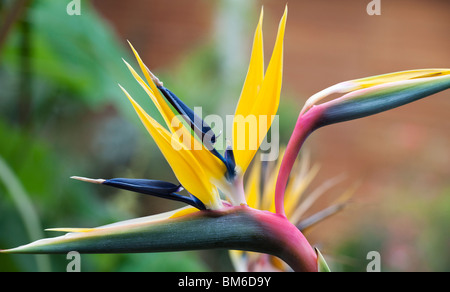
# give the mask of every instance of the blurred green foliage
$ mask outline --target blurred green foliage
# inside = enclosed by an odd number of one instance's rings
[[[83,3],[83,17],[71,17],[66,14],[66,1],[33,1],[25,12],[25,19],[17,23],[10,35],[8,41],[2,49],[2,68],[20,72],[24,70],[22,58],[28,58],[30,72],[36,80],[32,85],[36,104],[35,107],[39,109],[45,109],[53,100],[47,100],[55,95],[49,92],[57,90],[69,94],[71,98],[89,107],[97,106],[113,99],[116,103],[123,96],[116,89],[117,82],[126,80],[131,81],[123,66],[121,58],[128,55],[122,46],[118,44],[115,36],[105,23],[101,21],[87,1]],[[25,56],[23,46],[28,45],[27,53]],[[26,31],[22,28],[27,25],[31,27]],[[28,42],[24,42],[24,38],[29,38]]]
[[[123,192],[109,189],[101,189],[68,179],[71,175],[114,176],[130,175],[141,178],[151,174],[151,166],[162,161],[157,148],[145,149],[154,146],[142,129],[137,118],[117,85],[118,82],[133,94],[142,95],[137,84],[132,78],[122,61],[122,57],[132,60],[127,50],[104,21],[96,14],[87,1],[83,1],[82,17],[72,17],[66,14],[66,1],[31,1],[22,15],[11,28],[0,52],[0,156],[11,172],[0,172],[0,248],[14,247],[35,240],[26,232],[26,215],[19,212],[21,202],[2,179],[13,176],[14,180],[19,182],[40,221],[35,224],[44,228],[60,226],[97,226],[136,216],[151,210],[136,207],[141,197]],[[199,260],[196,252],[185,253],[136,255],[129,254],[115,255],[83,255],[81,261],[83,271],[206,271],[206,266]],[[36,255],[0,255],[0,271],[37,271],[42,270],[65,271],[68,261],[64,255],[38,255],[50,262],[49,266],[37,265]],[[6,15],[14,2],[2,1],[0,6],[2,15]],[[39,231],[45,237],[53,236],[48,232]],[[164,177],[164,170],[152,170]],[[156,110],[150,106],[147,111],[151,113]]]

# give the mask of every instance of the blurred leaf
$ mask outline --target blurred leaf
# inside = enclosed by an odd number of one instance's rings
[[[16,207],[26,228],[28,235],[31,240],[35,240],[43,236],[39,218],[29,197],[25,190],[16,176],[0,155],[0,180],[6,188]],[[50,271],[50,263],[48,257],[37,257],[36,260],[39,271]]]
[[[31,67],[32,73],[44,79],[57,89],[73,93],[73,99],[78,99],[89,106],[95,106],[105,102],[120,101],[124,98],[117,86],[118,82],[132,88],[138,88],[132,80],[123,64],[121,58],[129,55],[108,25],[97,14],[88,1],[82,1],[82,16],[69,16],[66,12],[66,1],[34,1],[29,8],[27,21],[31,22]],[[18,49],[20,45],[20,33],[16,29],[7,42],[2,57],[4,65],[8,65],[11,70],[19,70],[20,63]]]

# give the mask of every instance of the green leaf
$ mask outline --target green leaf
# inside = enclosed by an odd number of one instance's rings
[[[324,258],[320,252],[319,249],[315,248],[315,250],[317,254],[318,272],[331,272],[331,271]]]
[[[21,217],[31,240],[34,240],[42,236],[40,222],[36,211],[27,193],[17,177],[1,156],[0,157],[0,183],[4,184],[16,207]],[[48,257],[36,257],[37,266],[40,271],[50,271],[50,262]]]
[[[82,102],[89,107],[93,107],[107,103],[115,102],[121,105],[126,102],[117,86],[118,81],[132,92],[139,90],[132,77],[128,73],[122,61],[122,57],[128,57],[129,53],[124,47],[125,40],[121,41],[88,1],[82,0],[81,5],[81,15],[70,16],[66,12],[66,6],[71,1],[34,1],[27,9],[27,20],[30,24],[31,32],[29,48],[30,52],[29,59],[31,73],[34,80],[46,85],[59,93],[70,93],[70,98]],[[1,53],[2,64],[9,72],[22,71],[20,58],[21,32],[16,28],[12,32]],[[50,99],[47,95],[42,99]],[[119,110],[124,108],[119,106]]]

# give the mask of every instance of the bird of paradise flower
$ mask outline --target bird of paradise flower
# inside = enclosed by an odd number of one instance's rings
[[[68,232],[62,236],[40,240],[19,247],[0,251],[4,253],[66,253],[73,250],[83,253],[154,252],[218,248],[259,252],[281,258],[293,271],[323,271],[329,269],[318,249],[312,247],[298,227],[287,219],[291,205],[284,203],[290,200],[288,181],[301,147],[308,136],[314,131],[324,126],[367,116],[391,109],[450,88],[450,69],[424,69],[399,72],[352,80],[334,85],[310,97],[301,111],[293,132],[280,163],[272,196],[273,204],[268,211],[251,207],[257,207],[252,201],[248,204],[244,188],[244,175],[258,149],[238,147],[241,139],[247,139],[238,135],[240,125],[236,117],[265,116],[268,125],[257,123],[252,131],[265,134],[278,108],[282,82],[283,60],[283,43],[287,14],[287,5],[280,23],[272,56],[265,72],[264,67],[262,37],[262,12],[256,29],[248,71],[236,110],[233,126],[233,142],[221,155],[214,147],[217,136],[188,106],[164,85],[145,65],[135,49],[131,46],[146,81],[125,61],[131,73],[149,96],[163,117],[166,127],[161,125],[144,111],[138,103],[121,87],[144,125],[170,165],[179,183],[142,179],[91,179],[80,177],[74,178],[183,202],[190,205],[181,209],[141,218],[132,219],[94,228],[54,228],[49,230]],[[332,93],[344,93],[342,97],[318,104],[324,98]],[[265,135],[259,135],[257,143],[258,148]],[[184,189],[188,192],[187,196],[179,193]],[[169,104],[180,114],[175,114]]]

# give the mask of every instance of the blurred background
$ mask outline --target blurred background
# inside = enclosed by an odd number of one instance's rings
[[[81,0],[80,15],[68,15],[69,0],[0,0],[0,248],[9,248],[54,235],[42,230],[53,227],[91,227],[181,207],[178,203],[70,180],[69,176],[150,178],[175,181],[172,172],[117,85],[123,85],[149,113],[158,118],[156,110],[129,73],[121,58],[136,66],[126,40],[131,41],[149,68],[189,105],[202,106],[204,114],[233,115],[247,69],[253,35],[261,7],[265,10],[263,30],[267,64],[271,54],[279,21],[286,2],[271,0],[99,0]],[[381,253],[381,271],[450,271],[450,90],[379,115],[327,127],[313,134],[304,146],[321,169],[311,186],[311,190],[329,178],[344,174],[345,180],[328,192],[326,197],[312,208],[311,212],[326,206],[345,190],[358,183],[350,206],[339,214],[321,223],[306,235],[311,243],[319,246],[334,271],[365,271],[369,250]],[[450,2],[445,0],[407,0],[381,1],[381,15],[369,16],[366,11],[369,0],[322,1],[290,1],[285,43],[284,81],[279,112],[282,144],[286,143],[305,100],[314,93],[340,81],[402,70],[450,67]],[[226,251],[193,251],[155,254],[81,255],[81,271],[233,271]],[[0,271],[65,271],[68,261],[64,255],[0,255]]]

